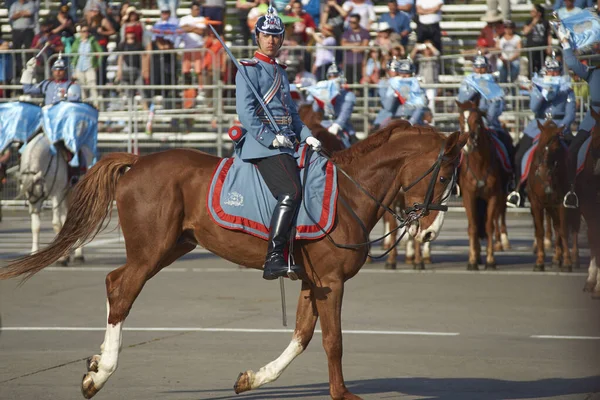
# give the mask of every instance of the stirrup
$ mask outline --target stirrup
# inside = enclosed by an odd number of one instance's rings
[[[507,206],[513,208],[517,208],[520,206],[521,202],[521,197],[519,192],[515,190],[516,191],[511,192],[508,197],[506,203]],[[517,201],[516,204],[513,203],[509,201],[513,196],[516,196]]]
[[[566,193],[563,199],[563,207],[571,209],[575,209],[579,208],[579,204],[578,197],[574,191],[570,190],[570,191]],[[575,200],[575,205],[573,205],[567,204],[567,199],[570,197],[568,196],[573,196]]]
[[[293,255],[293,242],[295,239],[293,236],[290,240],[288,256],[288,265],[287,274],[288,278],[292,281],[294,281],[298,280],[297,266],[295,265],[295,261]],[[292,231],[295,237],[295,229],[292,230]]]

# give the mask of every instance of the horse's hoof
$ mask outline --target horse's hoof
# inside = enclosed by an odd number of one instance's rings
[[[64,259],[66,260],[57,260],[55,264],[58,266],[67,267],[68,265],[68,259]]]
[[[408,264],[413,264],[414,262],[414,256],[412,257],[407,257],[409,256],[405,257],[405,263]]]
[[[495,262],[491,263],[486,263],[485,268],[485,270],[497,270],[497,266]]]
[[[422,263],[414,263],[413,265],[413,269],[416,270],[424,270],[425,268],[424,262],[420,262]]]
[[[423,261],[425,265],[426,264],[432,264],[432,261],[430,257],[424,257]]]
[[[386,261],[384,269],[385,268],[387,270],[395,270],[396,268],[396,263],[388,262],[387,263]]]
[[[534,272],[541,272],[545,271],[545,267],[544,264],[536,264],[533,269]]]
[[[572,272],[572,266],[570,265],[564,265],[566,266],[561,266],[560,269],[561,272]]]
[[[473,263],[474,264],[469,263],[467,266],[467,270],[470,271],[477,271],[479,270],[478,265],[479,264]]]
[[[592,282],[586,281],[586,282],[583,288],[583,292],[594,292],[594,289],[596,285],[596,282]]]
[[[85,257],[83,256],[78,256],[73,259],[74,264],[84,264],[85,262]]]
[[[98,367],[100,360],[101,356],[99,355],[95,355],[91,357],[89,357],[86,361],[86,367],[88,372],[98,372]]]
[[[236,394],[239,394],[251,390],[251,380],[249,375],[247,370],[247,372],[241,373],[239,374],[235,384],[234,385],[234,390]]]
[[[85,398],[88,399],[92,398],[93,396],[97,394],[99,390],[96,388],[93,379],[90,374],[86,374],[83,376],[82,385],[82,393]]]

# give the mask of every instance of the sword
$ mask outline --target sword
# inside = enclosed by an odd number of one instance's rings
[[[269,121],[276,133],[281,133],[281,128],[277,124],[273,116],[262,98],[252,84],[249,78],[241,67],[239,63],[235,57],[211,24],[208,24],[210,28],[213,32],[223,47],[223,48],[239,72],[250,88],[255,97],[264,111]]]
[[[43,47],[34,57],[36,59],[40,57],[45,50],[50,44],[49,42],[46,42]]]

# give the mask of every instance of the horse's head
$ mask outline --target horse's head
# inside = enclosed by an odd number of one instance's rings
[[[327,152],[331,154],[338,151],[345,149],[345,146],[341,139],[336,135],[329,133],[327,129],[326,129],[320,125],[318,125],[311,128],[311,134],[315,137],[321,142],[322,146]]]
[[[463,103],[456,101],[456,103],[459,108],[459,124],[461,131],[469,136],[468,140],[463,149],[466,155],[477,148],[480,135],[480,131],[484,130],[483,117],[484,113],[478,108],[479,104],[479,99],[477,98],[473,101],[467,101]]]
[[[400,200],[400,207],[408,218],[421,216],[410,224],[408,233],[420,242],[432,241],[438,236],[442,226],[448,200],[455,182],[455,174],[461,150],[467,141],[468,135],[464,133],[455,132],[447,136],[438,134],[438,139],[434,141],[435,146],[414,156],[402,172],[403,178]]]
[[[311,104],[302,104],[298,109],[298,113],[301,120],[309,129],[313,130],[316,126],[320,126],[323,119],[323,114],[319,111],[314,111]]]
[[[540,133],[540,138],[538,144],[538,149],[532,165],[532,170],[534,170],[536,179],[530,182],[533,184],[540,181],[544,186],[544,191],[548,194],[552,193],[554,182],[557,179],[556,174],[561,161],[561,156],[564,162],[565,152],[560,141],[561,134],[564,132],[564,126],[557,126],[552,119],[548,119],[543,124],[538,120],[537,122]]]

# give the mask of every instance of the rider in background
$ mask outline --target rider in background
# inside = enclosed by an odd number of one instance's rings
[[[575,95],[568,75],[560,76],[563,68],[561,63],[553,56],[545,61],[546,74],[542,77],[534,76],[532,80],[532,87],[530,93],[530,107],[536,117],[528,124],[520,141],[515,158],[515,190],[508,195],[507,205],[511,207],[519,207],[523,205],[523,197],[519,192],[519,185],[522,172],[521,168],[524,155],[539,135],[538,121],[542,123],[548,118],[552,118],[556,126],[564,126],[563,134],[570,135],[570,126],[576,118],[576,106]],[[547,86],[540,86],[551,82],[557,82],[554,89],[549,90]],[[537,80],[542,85],[536,85]]]
[[[26,63],[26,68],[23,72],[21,78],[21,83],[25,94],[39,95],[40,94],[44,95],[44,105],[53,104],[63,100],[74,101],[81,101],[81,87],[76,83],[67,79],[67,61],[60,56],[52,66],[52,79],[48,79],[36,84],[33,83],[34,73],[37,60],[34,56]]]
[[[288,263],[284,255],[284,250],[290,238],[298,208],[301,202],[302,188],[296,158],[295,143],[304,141],[316,151],[320,150],[321,144],[299,118],[296,107],[290,95],[288,79],[285,70],[286,66],[279,63],[275,58],[284,40],[285,28],[280,18],[274,14],[274,10],[270,7],[267,14],[259,18],[255,26],[255,31],[258,48],[252,60],[241,60],[241,68],[264,101],[281,131],[276,132],[249,86],[242,76],[242,70],[238,71],[236,77],[236,108],[241,124],[247,131],[243,136],[231,138],[241,147],[240,158],[256,165],[267,186],[277,201],[270,223],[267,254],[264,267],[263,278],[269,280],[288,275]],[[297,274],[298,270],[292,267],[292,272]]]
[[[479,92],[482,88],[474,85],[472,80],[466,79],[462,82],[458,95],[458,101],[462,103],[468,101],[472,101],[478,103],[478,109],[484,113],[483,118],[484,123],[487,130],[496,135],[504,145],[511,161],[514,159],[515,151],[510,135],[505,131],[499,119],[500,116],[504,110],[505,104],[502,96],[493,97],[489,100]],[[481,78],[486,85],[485,89],[491,92],[504,93],[497,83],[490,72],[490,65],[487,58],[484,55],[480,54],[475,57],[473,64],[474,73],[470,76],[477,78]]]
[[[408,93],[401,94],[390,86],[390,82],[396,77],[403,80],[414,79],[414,65],[410,59],[398,60],[394,58],[388,62],[387,69],[387,74],[388,78],[385,82],[385,86],[381,87],[380,93],[382,108],[376,117],[373,123],[373,131],[388,124],[391,119],[398,118],[406,119],[413,125],[422,125],[427,102],[424,94],[418,83],[414,83],[418,86],[418,90],[425,101],[420,104],[410,104],[407,97]]]
[[[562,29],[558,29],[558,35],[563,48],[563,56],[566,64],[575,74],[588,83],[590,96],[591,96],[590,107],[580,124],[576,135],[574,136],[570,133],[566,135],[566,139],[570,140],[568,168],[568,174],[570,185],[570,191],[565,195],[564,202],[565,206],[570,207],[576,207],[578,204],[578,200],[574,191],[577,165],[578,152],[581,146],[589,137],[595,125],[595,121],[591,114],[591,108],[600,113],[600,71],[595,67],[590,67],[586,66],[579,61],[569,43],[569,34]]]
[[[356,97],[353,92],[345,89],[343,85],[344,80],[335,62],[326,71],[327,80],[335,82],[339,93],[332,101],[334,107],[330,107],[321,102],[315,101],[312,95],[307,96],[307,101],[313,101],[313,111],[323,111],[324,117],[324,122],[329,125],[327,130],[332,134],[341,136],[343,132],[347,133],[349,136],[350,145],[358,141],[355,135],[355,131],[351,122],[351,117],[356,101]]]

